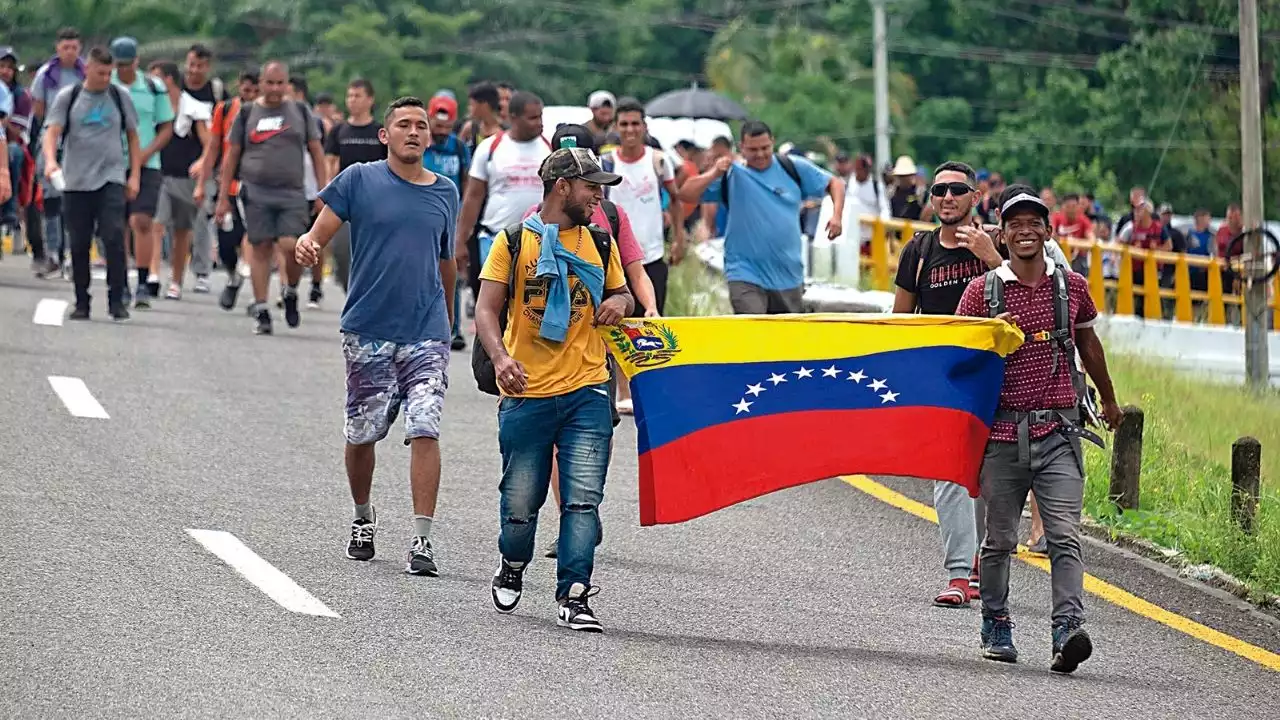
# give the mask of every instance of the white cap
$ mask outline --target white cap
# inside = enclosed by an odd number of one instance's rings
[[[892,175],[900,177],[905,176],[913,176],[917,174],[917,166],[909,156],[904,155],[898,158],[892,170]]]
[[[612,107],[616,107],[617,103],[616,97],[612,93],[603,90],[599,90],[590,94],[588,101],[588,107],[593,110],[603,106],[607,104]]]
[[[1018,194],[1011,198],[1001,206],[1001,217],[1004,217],[1014,206],[1025,204],[1030,204],[1035,206],[1038,212],[1046,216],[1049,216],[1049,209],[1042,199],[1037,196],[1023,192]]]

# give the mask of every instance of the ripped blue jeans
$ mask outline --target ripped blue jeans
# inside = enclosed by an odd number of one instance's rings
[[[566,597],[573,582],[590,585],[596,544],[600,534],[599,506],[602,501],[613,431],[609,385],[602,383],[581,388],[564,395],[545,398],[502,398],[499,408],[499,442],[503,464],[500,488],[500,552],[507,561],[529,563],[533,557],[538,514],[548,494],[553,455],[558,459],[561,504],[559,518],[558,560],[556,598]]]

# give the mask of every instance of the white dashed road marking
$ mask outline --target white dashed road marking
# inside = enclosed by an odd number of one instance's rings
[[[46,298],[38,302],[33,318],[33,322],[39,325],[62,326],[68,302],[63,300],[50,299]]]
[[[187,529],[186,532],[213,554],[222,560],[282,607],[293,612],[316,616],[336,618],[340,617],[282,572],[256,554],[232,534],[224,531],[196,529]]]
[[[77,417],[103,419],[109,419],[109,415],[93,396],[83,381],[77,378],[58,376],[49,376],[48,380],[51,386],[71,414]]]

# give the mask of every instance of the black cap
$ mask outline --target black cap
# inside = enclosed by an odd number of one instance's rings
[[[592,151],[584,148],[562,148],[555,151],[544,160],[539,171],[540,178],[544,181],[563,179],[581,179],[601,185],[612,186],[619,184],[622,180],[621,176],[603,171],[597,158]]]
[[[552,148],[560,148],[562,139],[569,137],[576,141],[576,147],[585,148],[594,152],[597,148],[595,137],[583,124],[562,123],[558,125],[551,139]]]

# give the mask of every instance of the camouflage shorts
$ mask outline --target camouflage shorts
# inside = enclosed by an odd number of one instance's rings
[[[403,405],[406,443],[413,438],[438,438],[445,394],[447,387],[447,369],[450,353],[448,342],[433,340],[404,345],[361,337],[351,333],[343,333],[343,350],[346,363],[347,391],[345,433],[347,442],[358,445],[374,443],[384,439]]]

